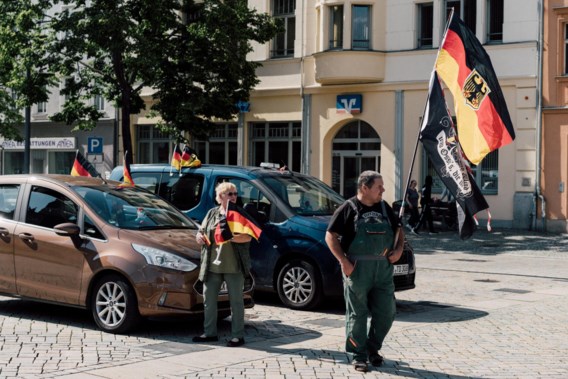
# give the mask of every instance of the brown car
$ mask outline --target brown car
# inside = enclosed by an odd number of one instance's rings
[[[197,225],[169,203],[152,193],[138,187],[124,187],[120,183],[99,178],[75,177],[64,175],[0,175],[0,294],[42,301],[65,304],[90,309],[97,325],[106,332],[123,333],[135,327],[142,317],[151,317],[199,314],[203,312],[203,300],[198,277],[200,254],[195,238]],[[250,308],[254,305],[252,298],[253,282],[251,277],[247,279],[244,290],[245,307]],[[219,313],[227,316],[230,311],[227,293],[222,290],[219,296]]]

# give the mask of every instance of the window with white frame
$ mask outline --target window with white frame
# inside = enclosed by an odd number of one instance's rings
[[[37,113],[46,113],[47,111],[47,102],[41,102],[37,104]]]
[[[367,5],[352,5],[352,49],[357,50],[366,50],[371,48],[370,34],[371,26],[371,7]]]
[[[302,145],[301,132],[301,122],[269,122],[265,123],[251,123],[251,165],[255,166],[259,166],[261,162],[270,162],[280,164],[280,166],[286,165],[290,170],[300,172],[301,170]]]
[[[293,56],[294,54],[295,31],[296,25],[295,15],[296,5],[296,0],[272,0],[273,17],[281,21],[283,25],[284,30],[278,33],[272,42],[271,58],[276,58]]]
[[[469,29],[475,34],[476,28],[476,6],[477,0],[446,0],[446,20],[443,21],[445,22],[448,18],[453,7],[455,13],[461,18]]]
[[[433,3],[423,3],[418,5],[418,24],[417,31],[418,29],[417,48],[432,48],[433,44]]]
[[[214,164],[235,165],[237,164],[238,154],[237,139],[238,133],[238,123],[225,123],[223,124],[217,124],[214,130],[209,137],[209,141],[197,140],[194,144],[194,148],[199,159],[204,163]]]
[[[488,27],[487,36],[487,43],[496,42],[502,42],[503,38],[504,5],[503,0],[487,0],[487,23]]]
[[[170,163],[171,159],[171,154],[173,151],[173,142],[169,135],[161,131],[153,125],[138,125],[137,128],[138,152],[137,163]]]
[[[344,9],[343,5],[335,5],[329,7],[330,14],[329,47],[330,50],[339,49],[343,49],[343,21]]]
[[[105,107],[105,103],[104,98],[100,95],[95,95],[94,100],[94,106],[97,111],[104,111]]]

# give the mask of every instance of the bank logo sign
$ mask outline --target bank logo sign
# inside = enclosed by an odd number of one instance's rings
[[[336,103],[337,113],[341,113],[358,114],[362,112],[362,94],[350,94],[348,95],[338,95]]]

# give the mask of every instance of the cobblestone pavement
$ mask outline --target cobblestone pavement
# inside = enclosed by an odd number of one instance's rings
[[[99,332],[87,311],[0,297],[0,378],[7,378],[168,378],[360,378],[364,377],[453,378],[567,378],[568,371],[568,235],[547,235],[529,232],[497,231],[490,233],[478,230],[469,241],[460,241],[454,232],[408,237],[415,249],[418,269],[415,289],[397,293],[397,318],[383,348],[386,364],[363,375],[354,371],[344,350],[343,308],[340,301],[328,301],[320,310],[308,312],[292,311],[281,306],[270,296],[261,296],[255,308],[246,311],[246,346],[228,349],[223,342],[229,337],[230,322],[224,319],[220,324],[220,343],[193,344],[190,337],[201,333],[201,320],[149,321],[138,331],[130,335],[114,335]]]

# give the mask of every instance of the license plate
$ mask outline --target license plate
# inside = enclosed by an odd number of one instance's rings
[[[403,264],[401,265],[394,265],[394,269],[393,274],[396,275],[405,275],[409,273],[409,265],[407,264]]]

